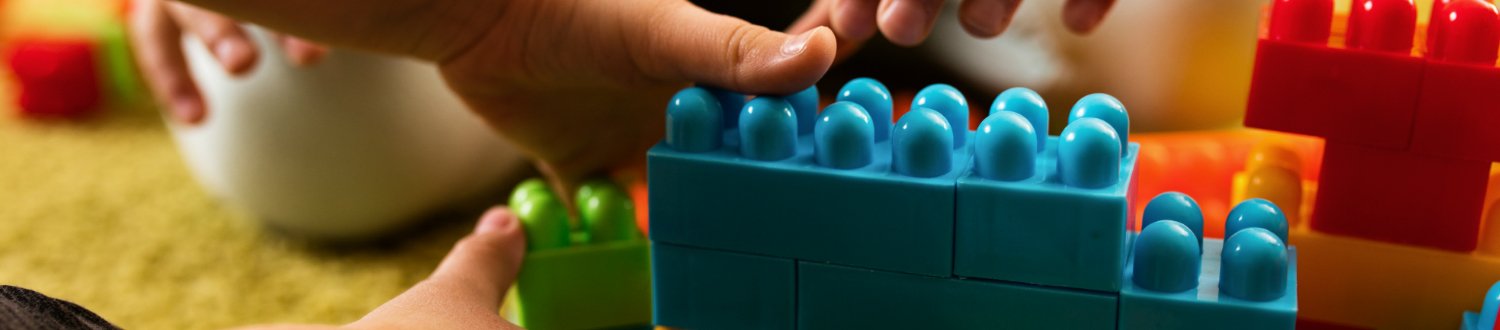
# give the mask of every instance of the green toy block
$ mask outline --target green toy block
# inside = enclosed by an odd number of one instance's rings
[[[1083,290],[1046,287],[1006,282],[937,277],[889,272],[801,261],[798,266],[797,301],[798,329],[1114,329],[1116,322],[1118,296]]]
[[[530,329],[586,329],[615,328],[650,325],[652,316],[651,303],[650,245],[644,241],[629,241],[542,250],[528,253],[516,284],[516,323]]]

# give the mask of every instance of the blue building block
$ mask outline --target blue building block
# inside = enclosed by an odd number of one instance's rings
[[[796,278],[795,261],[789,260],[657,243],[652,243],[653,318],[656,325],[688,329],[791,329],[794,325]]]
[[[1480,312],[1464,312],[1462,330],[1490,330],[1494,329],[1497,321],[1497,314],[1500,314],[1500,282],[1496,282],[1486,293],[1481,308]]]
[[[997,282],[934,277],[886,272],[817,263],[801,262],[798,267],[798,329],[810,330],[825,329],[1113,329],[1116,325],[1117,297],[1111,294]]]
[[[1265,329],[1294,329],[1297,311],[1296,256],[1295,248],[1287,248],[1288,262],[1284,295],[1270,301],[1253,301],[1231,297],[1221,290],[1220,279],[1221,254],[1224,244],[1223,239],[1204,239],[1201,257],[1201,271],[1195,288],[1181,292],[1170,293],[1150,290],[1137,285],[1133,279],[1134,259],[1125,268],[1123,286],[1120,292],[1119,314],[1119,330],[1142,329],[1159,329],[1163,330],[1182,329]]]
[[[1060,179],[1058,169],[1058,137],[1049,137],[1044,149],[1036,158],[1035,174],[1029,178],[1010,182],[985,178],[976,171],[967,171],[958,181],[958,194],[954,274],[962,276],[1111,292],[1120,289],[1119,274],[1125,264],[1127,225],[1134,194],[1134,171],[1139,145],[1132,143],[1120,163],[1117,181],[1109,186],[1093,189],[1067,186]]]
[[[830,144],[815,148],[818,133],[795,138],[795,152],[781,160],[782,141],[790,141],[785,126],[788,111],[773,99],[763,98],[750,101],[740,119],[740,128],[751,131],[726,130],[721,149],[698,152],[681,151],[663,142],[648,152],[651,237],[656,242],[935,276],[952,275],[953,221],[956,180],[970,162],[969,148],[952,149],[951,127],[933,110],[912,111],[902,118],[903,126],[894,128],[888,141],[879,141],[863,130],[831,128],[847,134],[852,139],[830,138],[822,141]],[[838,120],[820,116],[819,125],[850,120],[873,127],[870,115],[860,116],[861,106],[839,101],[824,114],[854,114]],[[869,164],[843,169],[820,165],[814,150],[818,153],[839,154],[842,160],[861,159],[850,155],[849,151],[865,150]],[[770,137],[756,142],[748,157],[739,149],[762,132]],[[692,124],[687,121],[669,124],[668,130],[696,128],[676,126]],[[892,160],[904,150],[906,162]]]

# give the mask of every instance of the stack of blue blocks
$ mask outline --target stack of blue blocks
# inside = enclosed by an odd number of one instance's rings
[[[786,97],[763,96],[747,101],[743,95],[715,88],[695,87],[678,92],[667,109],[667,138],[648,152],[655,323],[668,327],[726,329],[927,328],[1124,329],[1132,289],[1128,267],[1133,236],[1130,232],[1138,145],[1128,142],[1128,117],[1119,101],[1103,93],[1086,96],[1073,107],[1063,135],[1047,136],[1047,106],[1035,92],[1019,87],[999,95],[977,131],[969,131],[969,104],[951,85],[933,85],[919,92],[909,112],[893,124],[890,91],[873,79],[859,78],[843,86],[836,101],[821,112],[815,87]],[[1181,302],[1147,303],[1144,312],[1227,304],[1224,299],[1198,295]],[[1239,326],[1218,322],[1184,325],[1180,328]],[[1295,283],[1288,296],[1295,317]],[[1164,325],[1151,318],[1142,324]]]

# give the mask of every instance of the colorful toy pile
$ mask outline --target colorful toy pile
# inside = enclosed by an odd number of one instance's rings
[[[531,179],[517,186],[510,199],[510,206],[522,221],[528,241],[528,253],[514,290],[514,314],[510,317],[520,325],[532,329],[589,329],[646,326],[651,322],[651,286],[649,244],[642,239],[635,226],[635,211],[629,196],[623,189],[605,180],[595,180],[584,183],[575,196],[579,218],[574,222],[560,200],[541,179]]]
[[[1134,264],[1130,252],[1137,145],[1127,142],[1129,118],[1122,103],[1105,94],[1089,95],[1075,104],[1061,136],[1046,136],[1047,109],[1041,98],[1027,89],[1012,89],[998,96],[976,131],[968,131],[968,101],[950,85],[933,85],[918,93],[910,110],[891,126],[892,103],[888,90],[876,80],[861,78],[849,82],[820,114],[814,88],[788,97],[760,96],[746,102],[742,94],[697,86],[679,92],[668,105],[666,139],[649,152],[655,319],[657,325],[686,328],[1153,328],[1292,328],[1296,313],[1295,253],[1285,248],[1286,219],[1247,216],[1254,224],[1228,240],[1250,252],[1219,256],[1217,240],[1202,241],[1203,216],[1195,204],[1184,204],[1145,221],[1158,224],[1137,240]],[[1211,320],[1215,317],[1256,320],[1232,324]]]

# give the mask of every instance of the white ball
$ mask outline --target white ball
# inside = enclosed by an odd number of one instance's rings
[[[448,89],[434,65],[409,59],[338,49],[312,67],[294,67],[286,58],[279,44],[258,28],[249,27],[261,54],[253,71],[241,77],[230,77],[196,38],[185,38],[184,45],[192,72],[210,111],[201,126],[169,125],[181,151],[197,179],[219,198],[274,226],[305,236],[326,239],[359,239],[390,232],[436,210],[489,191],[505,175],[525,167],[521,155],[479,119]]]

